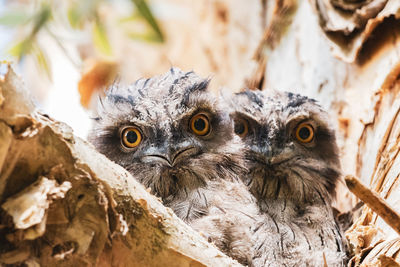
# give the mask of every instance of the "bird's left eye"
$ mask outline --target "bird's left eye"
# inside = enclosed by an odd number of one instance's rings
[[[209,119],[208,118],[205,114],[198,114],[194,116],[193,116],[190,121],[190,127],[191,129],[196,135],[203,136],[207,135],[210,131]]]
[[[314,129],[312,125],[309,123],[305,122],[298,125],[295,132],[295,136],[297,140],[303,143],[310,143],[314,138]]]
[[[138,146],[141,142],[142,141],[142,137],[141,133],[138,128],[134,127],[127,127],[122,131],[121,136],[122,143],[125,147],[130,148],[134,148]]]
[[[248,128],[248,122],[246,120],[242,119],[239,119],[234,121],[234,132],[238,135],[243,138],[244,137],[248,134],[249,129]]]

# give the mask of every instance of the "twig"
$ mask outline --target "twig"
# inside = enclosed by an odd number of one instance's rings
[[[346,184],[350,191],[356,195],[360,199],[379,216],[391,227],[398,233],[400,234],[400,214],[391,208],[387,202],[379,196],[376,192],[372,191],[361,183],[356,177],[349,175],[345,177]]]
[[[328,267],[328,266],[326,258],[324,251],[323,253],[324,267]]]

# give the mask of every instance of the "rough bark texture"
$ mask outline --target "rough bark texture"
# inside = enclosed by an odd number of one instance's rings
[[[400,6],[399,1],[359,1],[314,0],[310,1],[298,1],[298,8],[294,16],[287,12],[292,18],[292,22],[278,44],[263,51],[266,64],[263,89],[274,88],[299,92],[315,98],[330,111],[339,131],[342,154],[342,165],[345,174],[355,174],[372,190],[377,192],[395,211],[400,212],[400,174],[399,156],[400,120],[399,116],[400,106],[400,24],[398,17]],[[400,241],[396,232],[389,226],[370,208],[364,207],[361,216],[347,232],[348,237],[355,256],[349,265],[376,266],[396,266],[400,261]],[[349,209],[357,203],[356,198],[351,196],[347,189],[341,186],[338,195],[337,206],[343,210]],[[343,5],[358,4],[348,10],[343,12]],[[272,1],[269,5],[273,5],[281,1]]]
[[[175,216],[171,210],[163,206],[158,199],[151,195],[126,171],[95,151],[91,145],[73,135],[72,130],[66,125],[36,111],[20,80],[9,67],[3,65],[0,83],[0,241],[0,264],[26,264],[30,266],[89,266],[241,266],[220,252]]]

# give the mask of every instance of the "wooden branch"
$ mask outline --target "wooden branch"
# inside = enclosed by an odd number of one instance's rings
[[[365,186],[354,176],[348,175],[345,179],[346,184],[350,191],[356,195],[360,199],[379,216],[391,227],[398,233],[400,234],[400,214],[391,208],[388,203],[375,192],[371,190]]]

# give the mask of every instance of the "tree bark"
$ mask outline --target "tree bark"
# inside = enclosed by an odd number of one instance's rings
[[[337,125],[344,174],[356,175],[371,190],[377,193],[395,212],[400,213],[400,155],[400,116],[400,3],[396,1],[366,1],[327,0],[293,1],[268,1],[266,9],[283,11],[270,13],[265,33],[277,25],[272,22],[290,20],[289,26],[281,27],[273,35],[281,37],[273,46],[264,38],[261,42],[262,53],[256,53],[258,62],[265,64],[264,76],[255,79],[262,80],[262,89],[275,88],[281,90],[298,92],[316,99],[331,112],[333,123]],[[391,227],[372,209],[365,206],[361,215],[347,233],[354,256],[349,266],[397,266],[400,262],[400,242],[397,232]],[[342,210],[350,210],[359,200],[351,194],[342,183],[339,187],[336,205]],[[296,13],[284,6],[297,4]]]

